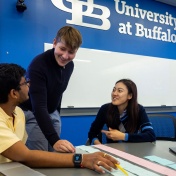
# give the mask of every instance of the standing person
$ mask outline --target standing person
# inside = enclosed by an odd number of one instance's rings
[[[102,141],[98,137],[99,134],[104,133],[106,136],[107,143],[111,143],[120,141],[135,142],[151,142],[156,140],[154,131],[143,106],[137,103],[137,88],[134,82],[128,79],[122,79],[117,81],[112,91],[111,96],[112,102],[107,104],[102,105],[94,121],[91,126],[88,136],[91,144],[100,144]],[[108,130],[101,130],[106,123]]]
[[[26,127],[28,135],[28,139],[26,145],[31,149],[36,149],[48,151],[53,151],[53,149],[60,152],[75,152],[75,148],[69,141],[60,139],[61,124],[60,115],[61,102],[63,93],[66,89],[70,78],[74,68],[73,59],[74,59],[78,49],[82,43],[82,38],[80,32],[76,29],[70,26],[64,26],[58,31],[56,36],[53,42],[53,48],[35,57],[32,61],[28,68],[26,76],[28,78],[31,80],[31,84],[29,92],[29,100],[20,106],[25,111],[26,121]]]
[[[51,152],[36,150],[30,150],[26,147],[25,143],[27,136],[25,130],[25,117],[23,111],[17,106],[21,103],[25,101],[29,98],[28,93],[30,84],[30,80],[25,79],[24,75],[26,71],[18,65],[14,64],[0,64],[0,163],[15,161],[20,162],[30,167],[85,167],[94,170],[101,173],[106,173],[100,166],[101,166],[110,171],[113,168],[115,168],[115,164],[120,164],[117,160],[110,156],[102,152],[98,152],[90,154],[68,154],[55,152]]]

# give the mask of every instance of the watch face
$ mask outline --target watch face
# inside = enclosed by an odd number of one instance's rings
[[[80,164],[82,160],[82,154],[75,154],[74,157],[74,163],[76,164]]]

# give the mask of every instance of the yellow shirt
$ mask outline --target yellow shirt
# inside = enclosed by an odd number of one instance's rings
[[[15,118],[13,123],[13,118],[9,116],[5,113],[1,107],[0,108],[0,163],[9,162],[10,160],[2,156],[1,153],[13,145],[17,142],[21,140],[21,141],[25,143],[27,138],[27,136],[25,128],[25,117],[23,111],[18,107],[15,108],[14,113]]]

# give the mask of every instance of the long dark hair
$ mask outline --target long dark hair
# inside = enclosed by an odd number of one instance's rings
[[[132,98],[128,101],[127,110],[128,119],[127,123],[125,127],[128,132],[135,132],[135,130],[138,124],[138,118],[139,120],[138,111],[139,111],[137,99],[137,88],[135,83],[129,79],[122,79],[118,81],[117,80],[116,84],[120,82],[124,84],[127,88],[128,90],[128,94],[131,94],[132,96]],[[117,115],[119,117],[117,122],[120,123],[120,114],[119,114],[117,106],[112,104],[109,105],[108,114],[108,121],[109,125],[113,123],[115,118],[117,119]]]

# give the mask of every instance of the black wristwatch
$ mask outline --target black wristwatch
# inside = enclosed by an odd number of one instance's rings
[[[81,163],[82,161],[82,154],[75,154],[74,153],[73,158],[74,167],[78,168],[82,167]]]

